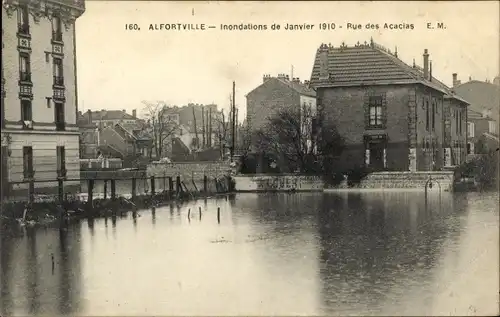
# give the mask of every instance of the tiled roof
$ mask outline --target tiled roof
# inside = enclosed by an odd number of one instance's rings
[[[373,42],[361,44],[350,47],[344,45],[340,47],[334,47],[330,45],[322,44],[316,54],[310,82],[313,87],[326,87],[349,86],[372,85],[405,84],[421,84],[442,92],[450,97],[465,101],[455,95],[449,87],[434,78],[430,81],[424,77],[422,69],[416,66],[410,66],[398,58],[396,53],[393,54],[388,50]],[[320,79],[321,63],[321,55],[324,51],[328,55],[327,63],[329,79],[325,80]]]

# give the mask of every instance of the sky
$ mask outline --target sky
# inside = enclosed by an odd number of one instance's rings
[[[397,47],[399,58],[411,65],[414,58],[420,66],[424,49],[428,48],[434,76],[451,86],[453,72],[464,82],[470,78],[478,80],[492,80],[499,72],[499,1],[421,2],[360,2],[355,1],[337,2],[294,2],[150,1],[110,1],[86,0],[86,11],[76,22],[79,110],[124,109],[130,113],[135,108],[141,114],[144,108],[142,101],[153,102],[162,101],[170,105],[184,105],[188,103],[218,104],[219,108],[229,109],[229,97],[232,92],[232,81],[236,83],[236,102],[240,121],[245,117],[246,94],[261,84],[263,75],[285,73],[301,79],[309,80],[317,48],[324,42],[338,47],[344,42],[349,46],[372,39],[393,51]],[[150,25],[169,24],[173,23],[206,25],[206,30],[149,30]],[[268,30],[220,30],[220,24],[267,24]],[[365,24],[378,24],[382,27],[384,23],[415,25],[412,30],[365,29]],[[313,30],[284,30],[285,24],[313,24]],[[319,30],[320,23],[335,23],[335,30]],[[441,21],[446,29],[427,29],[427,23],[434,25]],[[363,25],[361,29],[347,29],[347,23]],[[137,24],[140,30],[126,30],[126,24]],[[272,24],[281,24],[281,30],[270,30]]]

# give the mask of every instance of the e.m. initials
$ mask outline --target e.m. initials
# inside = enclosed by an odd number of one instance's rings
[[[446,29],[446,27],[443,22],[439,22],[435,23],[427,23],[427,29]]]

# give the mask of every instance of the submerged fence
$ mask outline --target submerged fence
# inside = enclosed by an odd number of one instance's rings
[[[2,190],[2,202],[26,202],[30,203],[55,201],[64,202],[77,200],[91,202],[95,199],[116,199],[120,197],[131,199],[142,196],[152,196],[163,194],[172,199],[184,195],[212,195],[218,193],[224,193],[232,190],[231,180],[227,177],[209,177],[205,175],[200,179],[188,179],[177,176],[147,176],[143,173],[135,173],[131,175],[122,175],[118,177],[100,177],[97,172],[93,177],[74,179],[40,180],[28,180],[9,183],[9,190]],[[12,190],[12,186],[16,186],[16,190]]]

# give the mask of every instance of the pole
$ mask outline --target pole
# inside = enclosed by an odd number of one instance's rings
[[[233,81],[233,85],[232,104],[232,142],[230,156],[231,162],[233,162],[233,159],[235,147],[235,123],[236,119],[235,110],[235,81]]]

